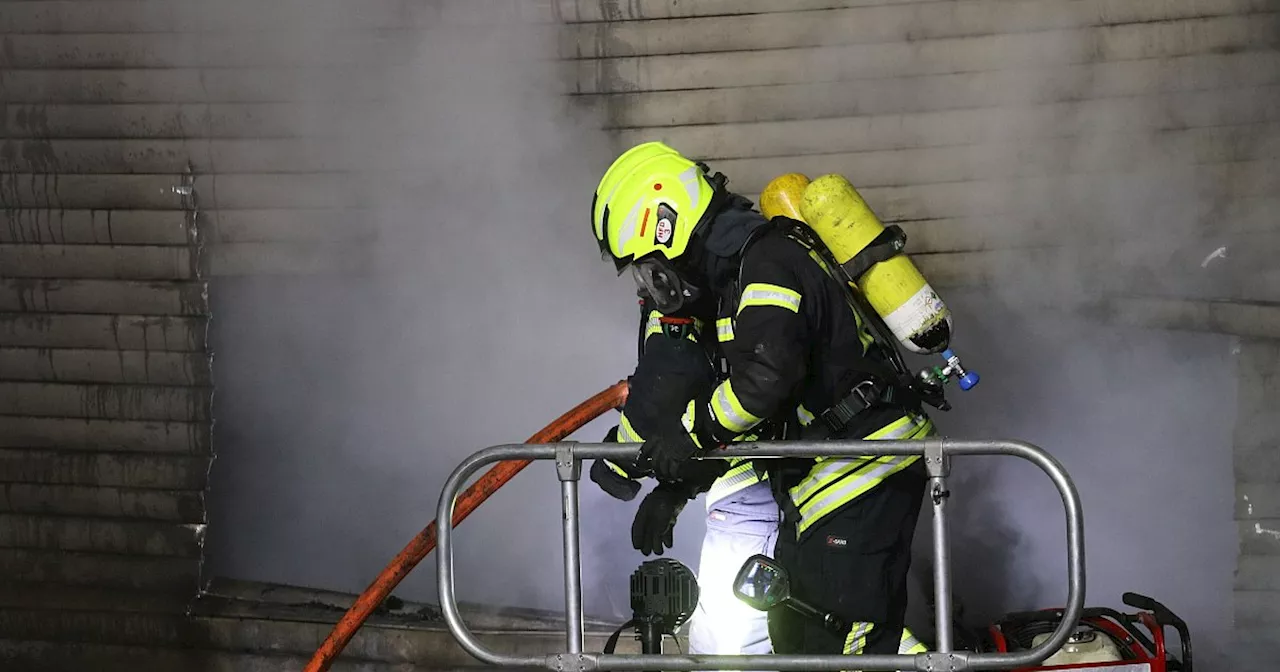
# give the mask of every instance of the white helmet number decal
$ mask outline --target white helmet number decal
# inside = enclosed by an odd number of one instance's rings
[[[674,229],[677,223],[678,217],[676,211],[664,203],[659,203],[657,210],[657,219],[654,236],[655,244],[659,245],[663,245],[670,249],[673,245],[674,239]]]
[[[673,227],[669,218],[663,217],[658,220],[655,233],[657,243],[662,244],[668,244],[671,240],[673,233]]]

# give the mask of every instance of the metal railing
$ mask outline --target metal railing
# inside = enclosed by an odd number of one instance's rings
[[[1011,669],[1039,664],[1058,650],[1072,633],[1083,609],[1085,586],[1082,510],[1077,492],[1064,468],[1045,451],[1029,443],[1007,440],[961,440],[935,438],[909,441],[801,441],[746,443],[729,447],[705,459],[751,458],[770,459],[793,457],[924,456],[929,478],[928,495],[933,503],[934,580],[937,651],[913,655],[777,655],[601,654],[584,652],[582,589],[580,562],[578,490],[582,459],[634,460],[641,445],[567,442],[540,445],[516,444],[494,446],[472,454],[457,467],[443,486],[436,517],[439,522],[437,564],[440,604],[449,628],[462,647],[477,659],[497,666],[540,667],[559,672],[660,670],[678,672],[701,670],[762,670],[835,672],[852,668],[871,671],[915,670],[919,672]],[[1013,653],[978,653],[953,651],[951,584],[946,509],[950,456],[1007,455],[1031,461],[1049,476],[1061,495],[1066,514],[1069,594],[1062,619],[1051,636],[1034,649]],[[455,596],[452,545],[452,517],[456,494],[472,474],[489,463],[511,459],[555,460],[561,486],[566,600],[566,652],[541,656],[512,656],[491,651],[481,644],[461,619]]]

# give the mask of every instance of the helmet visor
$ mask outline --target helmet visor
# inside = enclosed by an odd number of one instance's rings
[[[657,256],[637,261],[631,266],[633,277],[640,292],[652,299],[657,310],[665,314],[672,314],[680,310],[686,302],[695,299],[698,293],[695,287],[688,285],[665,259]]]

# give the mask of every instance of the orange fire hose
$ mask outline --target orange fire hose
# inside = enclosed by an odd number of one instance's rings
[[[366,620],[413,568],[435,549],[437,541],[437,526],[435,519],[403,548],[356,600],[339,621],[305,667],[304,672],[325,672]],[[621,407],[628,396],[629,387],[627,381],[620,381],[583,402],[548,425],[527,440],[529,444],[558,442],[611,409]],[[508,481],[530,464],[531,460],[511,460],[497,463],[457,498],[453,524],[457,525]]]

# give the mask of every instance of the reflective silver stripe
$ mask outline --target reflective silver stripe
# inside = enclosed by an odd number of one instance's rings
[[[853,459],[839,459],[819,458],[818,463],[803,481],[791,490],[792,500],[801,506],[813,494],[825,486],[844,476],[877,460],[871,458]],[[909,416],[904,416],[867,437],[868,439],[879,440],[895,440],[900,439],[916,431],[918,427],[914,419]],[[879,461],[886,461],[889,457],[881,457]]]
[[[927,652],[927,649],[923,644],[908,628],[904,627],[900,641],[899,654],[915,654]]]
[[[732,388],[731,381],[726,380],[723,384],[717,387],[712,398],[712,409],[716,419],[722,427],[738,434],[742,433],[750,429],[762,421],[762,419],[749,413],[741,404]]]
[[[686,190],[687,195],[689,199],[689,203],[695,207],[700,204],[700,190],[701,192],[700,168],[694,166],[681,173],[678,178]]]
[[[868,468],[859,470],[853,475],[841,479],[838,485],[833,485],[814,498],[799,507],[802,520],[798,530],[802,532],[819,519],[830,513],[842,505],[854,500],[888,477],[919,459],[919,456],[893,456],[881,461],[873,461]]]
[[[865,648],[866,638],[874,628],[874,624],[867,622],[854,622],[852,626],[850,633],[846,640],[843,653],[847,655],[854,655],[861,654]]]
[[[696,399],[691,399],[686,405],[685,411],[681,417],[681,423],[686,432],[693,432],[694,425],[696,414]]]
[[[651,336],[662,332],[662,329],[660,321],[660,313],[652,311],[646,323],[644,337],[646,340]]]
[[[740,463],[732,467],[722,476],[714,482],[706,497],[708,507],[728,496],[753,484],[761,482],[753,466],[749,461]]]
[[[661,320],[662,314],[657,311],[651,311],[649,316],[645,324],[644,338],[646,342],[650,336],[664,333],[664,329]],[[703,327],[703,322],[695,318],[693,321],[692,328],[687,330],[685,337],[692,341],[697,341]]]
[[[782,286],[763,283],[751,283],[743,290],[738,307],[738,315],[747,307],[758,306],[772,306],[784,308],[798,313],[801,302],[801,295],[794,290]]]
[[[729,342],[734,340],[734,335],[732,318],[722,318],[717,320],[716,324],[717,334],[717,340],[720,342]]]
[[[618,234],[617,240],[614,244],[615,249],[623,251],[626,247],[636,235],[636,230],[637,220],[644,204],[643,201],[637,201],[629,212]]]
[[[618,439],[618,443],[643,443],[644,439],[636,431],[631,424],[625,412],[621,416],[619,424]]]
[[[854,473],[838,479],[835,484],[821,491],[810,500],[798,505],[801,517],[797,532],[802,533],[821,519],[875,487],[885,479],[917,461],[921,457],[913,455],[876,459],[870,467],[859,469]],[[921,438],[933,433],[933,424],[926,420],[925,424],[905,438]]]

